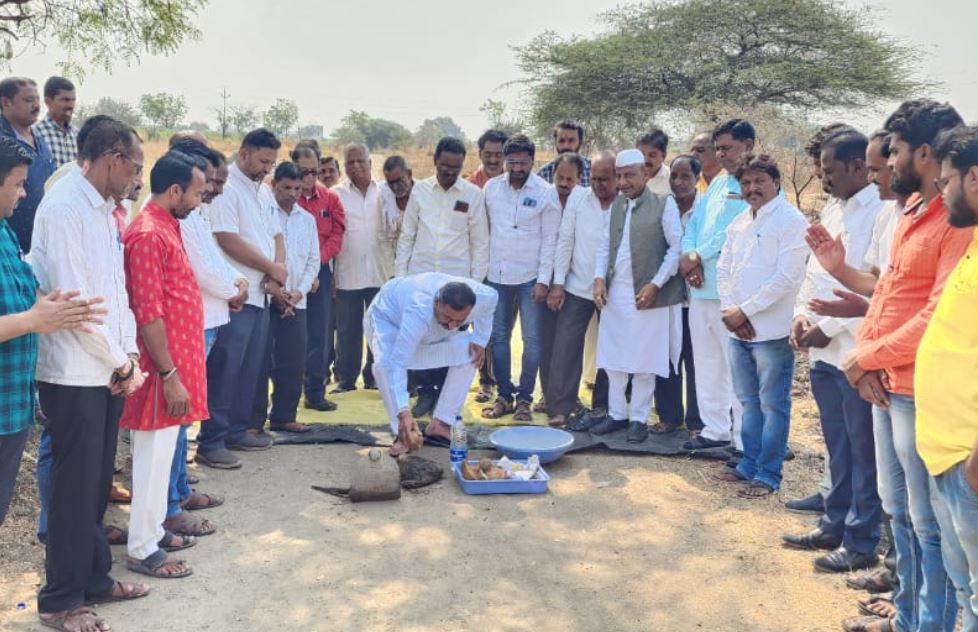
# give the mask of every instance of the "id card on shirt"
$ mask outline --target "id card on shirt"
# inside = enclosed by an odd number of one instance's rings
[[[461,200],[457,200],[454,206],[453,211],[463,213],[467,213],[469,209],[469,204]]]
[[[535,208],[537,205],[537,200],[531,197],[525,197],[522,201],[522,206],[530,208]]]

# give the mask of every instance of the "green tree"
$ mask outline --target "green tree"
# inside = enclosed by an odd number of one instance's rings
[[[370,117],[366,112],[351,110],[341,121],[340,127],[336,128],[331,136],[331,143],[338,145],[353,143],[362,143],[367,145],[370,150],[393,148],[402,148],[410,144],[412,137],[411,132],[401,124],[383,119]]]
[[[487,99],[479,108],[488,118],[490,128],[500,130],[505,132],[510,136],[515,134],[522,133],[526,126],[520,118],[512,116],[503,102],[499,100]]]
[[[539,133],[548,131],[556,120],[568,117],[582,120],[598,143],[632,140],[634,134],[664,116],[691,111],[710,113],[730,108],[768,105],[797,110],[838,107],[857,108],[881,101],[900,99],[926,86],[914,78],[916,52],[875,27],[874,14],[864,8],[850,9],[833,0],[681,0],[674,2],[656,1],[624,6],[601,15],[606,30],[593,37],[561,38],[548,31],[515,52],[531,93],[532,122]]]
[[[422,147],[435,145],[441,138],[448,137],[454,137],[465,141],[465,135],[461,128],[454,120],[449,117],[437,117],[432,119],[426,119],[415,133],[413,139],[415,145]]]
[[[196,39],[201,35],[196,26],[199,12],[207,5],[207,0],[73,0],[69,2],[54,0],[0,0],[0,50],[9,63],[15,54],[32,47],[40,47],[57,42],[68,56],[59,62],[63,74],[81,78],[87,66],[110,70],[114,62],[124,60],[129,64],[138,63],[141,54],[171,54],[187,39]]]
[[[110,116],[128,124],[133,127],[138,127],[141,123],[141,118],[139,112],[130,104],[124,101],[108,97],[101,97],[97,103],[91,106],[85,106],[78,108],[75,114],[75,118],[79,123],[83,122],[92,116],[98,114]]]
[[[162,93],[145,94],[140,97],[140,110],[151,126],[150,135],[154,136],[158,128],[174,129],[186,114],[188,109],[185,98],[181,95]]]
[[[254,106],[231,106],[229,114],[229,121],[231,126],[233,126],[238,134],[244,134],[256,127],[259,118],[259,114]]]
[[[289,130],[297,126],[299,119],[299,113],[297,105],[293,100],[279,98],[273,105],[268,108],[263,117],[264,125],[282,137],[287,137]]]

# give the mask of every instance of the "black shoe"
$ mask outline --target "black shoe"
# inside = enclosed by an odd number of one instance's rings
[[[824,513],[824,499],[820,493],[816,493],[804,498],[785,502],[785,508],[790,511],[801,513]]]
[[[841,538],[825,533],[820,529],[816,529],[808,533],[800,535],[783,535],[782,539],[785,545],[791,548],[807,550],[834,550],[841,546]]]
[[[790,461],[794,459],[796,455],[790,447],[787,447],[785,452],[784,461]]]
[[[375,381],[371,380],[372,381],[367,381],[365,380],[364,384],[364,388],[367,390],[378,390],[378,387]]]
[[[422,417],[430,414],[433,410],[437,402],[437,396],[435,393],[428,391],[421,391],[415,404],[411,409],[411,414],[416,418]]]
[[[605,419],[591,427],[590,430],[591,434],[598,435],[602,435],[628,428],[629,424],[628,420],[617,420],[607,416]]]
[[[649,432],[647,424],[639,421],[633,421],[629,423],[626,435],[626,439],[628,443],[642,443],[648,438]]]
[[[330,394],[340,394],[357,390],[357,387],[354,385],[347,385],[339,384],[331,390],[330,389]]]
[[[318,401],[307,399],[305,400],[304,407],[308,409],[328,412],[337,410],[338,404],[327,399],[324,398]]]
[[[689,451],[702,450],[712,448],[718,448],[728,446],[730,442],[728,441],[711,440],[698,434],[697,436],[684,442],[682,448]]]
[[[879,558],[874,552],[868,553],[860,553],[847,550],[844,546],[840,546],[828,554],[813,559],[813,563],[817,570],[836,573],[848,572],[870,568],[878,564]]]
[[[568,430],[579,432],[587,432],[592,428],[603,421],[607,416],[603,414],[597,414],[593,411],[586,410],[577,415],[573,414],[568,417],[565,427]]]

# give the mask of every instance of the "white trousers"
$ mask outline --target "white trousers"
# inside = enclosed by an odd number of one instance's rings
[[[595,312],[589,322],[585,336],[583,375],[583,380],[588,383],[594,384],[596,380],[597,368],[596,362],[597,354],[598,320]]]
[[[734,396],[729,355],[729,333],[722,321],[720,300],[692,298],[689,305],[689,323],[696,377],[696,393],[700,416],[704,426],[702,434],[704,438],[716,441],[732,441],[737,449],[742,449],[741,431],[742,407]],[[731,434],[731,410],[733,430]]]
[[[631,398],[627,402],[625,395],[629,374],[624,372],[606,369],[609,382],[609,391],[608,395],[609,407],[609,414],[612,419],[621,420],[637,421],[646,424],[650,413],[654,395],[656,375],[651,373],[641,374],[633,374],[632,381]]]
[[[179,426],[172,426],[163,429],[150,431],[133,431],[131,446],[133,456],[132,471],[133,486],[128,539],[128,555],[135,559],[142,560],[159,550],[158,542],[164,537],[163,521],[166,517],[170,472],[175,450]]]
[[[438,401],[431,418],[444,422],[449,425],[454,425],[457,416],[459,415],[475,376],[476,368],[470,361],[465,364],[449,367],[444,384],[439,394]],[[399,429],[398,409],[393,390],[390,386],[391,378],[389,368],[375,363],[373,367],[374,376],[388,414],[392,432],[396,435]]]

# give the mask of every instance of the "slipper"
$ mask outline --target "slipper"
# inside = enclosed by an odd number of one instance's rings
[[[196,518],[185,511],[182,511],[164,521],[163,525],[166,530],[180,536],[185,536],[200,537],[212,534],[216,531],[216,527],[209,520]]]
[[[657,422],[656,424],[650,425],[648,429],[651,434],[662,435],[670,434],[678,430],[680,426],[666,423],[664,422]]]
[[[192,569],[186,567],[183,571],[173,574],[167,574],[160,571],[164,567],[182,563],[184,561],[171,558],[162,550],[158,550],[148,557],[142,560],[135,560],[130,557],[127,561],[127,568],[134,572],[158,578],[167,579],[171,579],[187,577],[193,573]]]
[[[67,620],[73,618],[79,618],[90,617],[91,625],[85,627],[93,627],[99,630],[105,629],[110,630],[106,621],[100,617],[90,608],[86,606],[81,606],[71,610],[55,613],[38,613],[40,622],[43,626],[63,631],[68,632]]]
[[[113,525],[105,525],[104,530],[108,544],[111,546],[122,545],[127,544],[128,540],[128,531]]]
[[[895,605],[891,600],[878,596],[874,596],[864,600],[863,599],[857,600],[857,607],[860,612],[868,616],[876,616],[886,618],[895,618],[897,611]],[[882,612],[873,611],[873,606],[879,607]]]
[[[440,436],[423,434],[424,444],[430,446],[435,447],[450,448],[451,440]]]
[[[282,423],[270,424],[269,430],[279,432],[288,432],[296,434],[303,434],[311,431],[312,427],[306,424],[295,422],[290,422],[286,423]]]
[[[158,546],[162,549],[168,552],[173,552],[190,548],[196,545],[197,543],[196,539],[192,536],[186,535],[178,535],[171,531],[166,530],[162,539],[158,542]],[[178,545],[173,544],[174,539],[178,537],[182,540],[182,544]]]
[[[96,604],[103,604],[127,601],[144,597],[148,595],[150,591],[149,586],[143,584],[114,581],[112,587],[106,593],[86,598],[84,604],[88,606]],[[121,594],[115,594],[117,586]]]
[[[219,506],[223,504],[224,500],[221,496],[199,492],[193,488],[190,496],[179,504],[184,510],[193,511],[207,509]],[[199,499],[202,497],[206,499],[204,503],[199,502],[195,503],[190,502],[195,498]]]
[[[759,481],[752,481],[742,488],[737,493],[738,497],[746,499],[760,499],[772,495],[775,490],[767,485]]]

